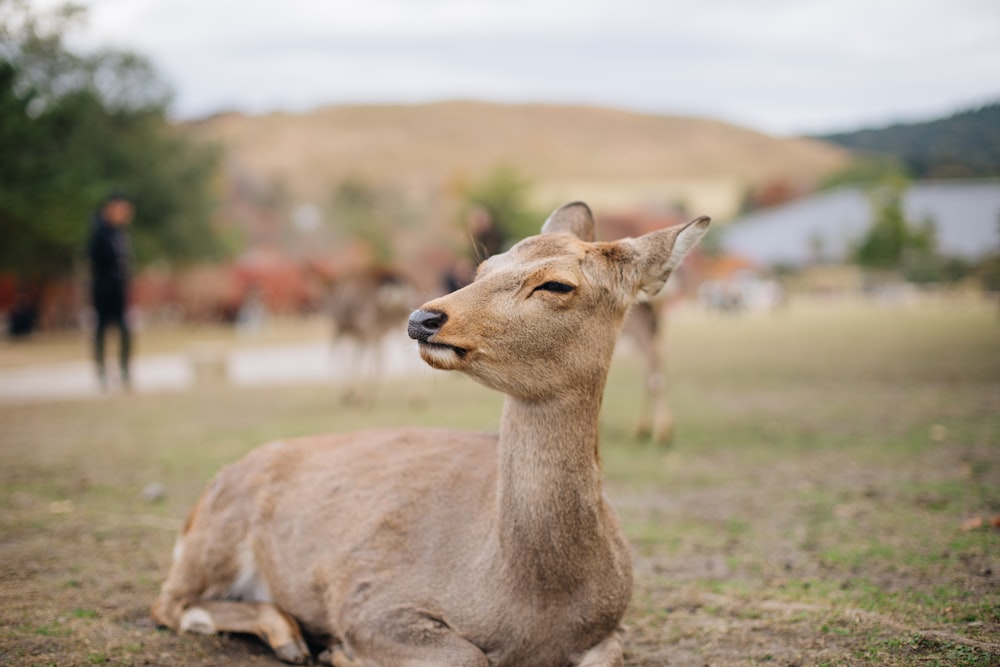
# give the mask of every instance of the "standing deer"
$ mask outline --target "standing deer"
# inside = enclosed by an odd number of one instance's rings
[[[458,370],[506,396],[498,435],[404,427],[272,442],[222,471],[199,500],[175,546],[173,565],[152,612],[158,622],[179,631],[254,633],[269,644],[283,661],[303,664],[311,658],[301,631],[328,647],[319,658],[338,667],[620,667],[623,663],[620,623],[631,596],[632,578],[629,548],[615,514],[602,495],[597,421],[609,364],[626,310],[639,293],[655,294],[709,225],[708,217],[632,239],[597,244],[590,209],[575,202],[555,211],[537,235],[484,262],[471,285],[429,302],[410,315],[408,330],[425,362],[437,369]]]
[[[633,432],[637,438],[649,438],[660,444],[668,444],[672,439],[674,422],[667,391],[667,381],[663,353],[665,330],[668,321],[665,295],[661,293],[657,299],[643,298],[633,305],[626,317],[620,338],[629,340],[638,354],[643,375],[643,388]],[[636,236],[682,222],[683,211],[675,208],[645,208],[602,216],[600,223],[602,233],[601,240],[615,240],[619,238]]]
[[[411,297],[414,291],[410,284],[400,273],[386,269],[370,268],[352,272],[336,279],[329,279],[329,310],[334,327],[334,340],[352,341],[354,350],[349,357],[349,368],[343,369],[348,378],[348,386],[343,396],[345,403],[362,402],[366,399],[362,381],[365,357],[371,362],[371,376],[376,383],[381,375],[382,342],[388,332],[403,325],[412,306]]]

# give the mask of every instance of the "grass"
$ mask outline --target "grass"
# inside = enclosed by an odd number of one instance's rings
[[[636,363],[624,353],[612,369],[602,417],[602,452],[607,488],[635,549],[636,586],[627,624],[627,664],[639,667],[666,665],[1000,665],[1000,532],[987,525],[1000,511],[1000,326],[994,304],[956,299],[891,309],[856,303],[795,303],[782,313],[731,318],[681,310],[670,324],[667,352],[678,437],[669,449],[629,437],[640,385]],[[176,636],[153,627],[147,610],[166,571],[173,539],[188,509],[212,474],[262,441],[292,435],[392,423],[492,430],[498,422],[500,398],[460,377],[435,373],[419,391],[405,383],[386,385],[377,404],[359,410],[339,404],[336,387],[210,388],[179,394],[116,396],[94,401],[0,405],[0,664],[277,664],[258,642],[241,638]],[[27,353],[34,360],[67,353],[67,340],[41,341]],[[140,493],[152,481],[167,487],[166,499],[148,504]],[[185,333],[158,339],[157,350],[188,343]],[[978,515],[987,526],[963,531],[963,522]],[[280,340],[295,340],[290,327]]]

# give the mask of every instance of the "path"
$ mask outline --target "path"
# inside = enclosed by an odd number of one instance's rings
[[[370,366],[362,365],[359,371],[353,371],[358,365],[351,362],[358,349],[349,342],[339,342],[333,345],[325,342],[313,342],[252,347],[194,346],[186,353],[138,356],[133,362],[133,391],[140,393],[187,390],[214,372],[231,385],[254,386],[288,383],[341,383],[350,380],[352,373],[363,374],[370,371]],[[20,368],[0,369],[0,402],[12,402],[93,397],[101,394],[90,360],[40,364]],[[410,340],[398,337],[387,337],[382,344],[382,377],[400,377],[428,371]]]

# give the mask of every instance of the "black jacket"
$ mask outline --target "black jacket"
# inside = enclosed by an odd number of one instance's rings
[[[94,217],[91,234],[88,244],[88,251],[91,267],[91,273],[95,286],[124,287],[129,279],[131,264],[131,247],[127,232],[123,229],[109,224],[99,214]]]

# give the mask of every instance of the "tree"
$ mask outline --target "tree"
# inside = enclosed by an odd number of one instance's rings
[[[844,186],[855,185],[865,187],[876,187],[888,182],[897,182],[908,178],[905,165],[891,156],[865,155],[855,155],[850,164],[844,168],[827,176],[820,185],[820,190],[830,190]]]
[[[959,112],[947,118],[912,124],[896,124],[886,127],[823,136],[818,138],[846,147],[858,154],[875,158],[882,156],[903,164],[909,173],[918,178],[962,178],[1000,175],[1000,100],[979,107]]]
[[[893,269],[899,266],[909,241],[909,232],[901,205],[901,189],[894,185],[889,185],[875,190],[872,195],[873,222],[868,232],[855,251],[855,258],[860,265],[874,269]]]
[[[854,257],[859,266],[878,271],[900,271],[909,279],[919,282],[933,281],[940,273],[941,262],[937,252],[937,234],[933,220],[927,219],[915,230],[907,221],[902,206],[902,196],[905,186],[905,181],[895,179],[872,190],[871,202],[874,215],[872,224],[868,232],[855,249]]]
[[[88,217],[105,194],[114,188],[128,191],[137,201],[137,216],[133,236],[139,263],[161,258],[173,261],[215,254],[221,247],[208,222],[213,208],[209,182],[216,165],[215,152],[184,137],[166,118],[171,93],[147,59],[134,53],[110,50],[81,55],[67,48],[63,37],[83,20],[83,11],[69,4],[47,13],[34,13],[24,0],[0,0],[0,237],[0,271],[14,271],[23,281],[36,282],[65,277],[80,257],[88,230]]]
[[[330,208],[333,220],[349,237],[363,241],[368,244],[375,262],[381,266],[388,266],[396,258],[392,243],[394,210],[389,194],[370,184],[360,177],[353,176],[346,179],[337,186],[332,196]]]

